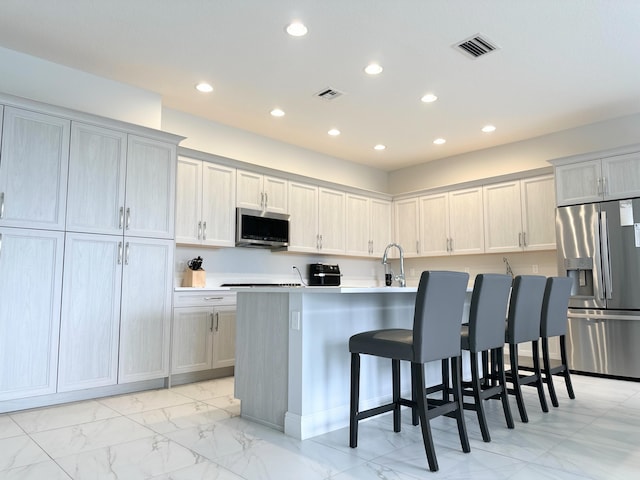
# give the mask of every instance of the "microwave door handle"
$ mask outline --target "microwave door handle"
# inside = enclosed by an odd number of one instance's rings
[[[612,290],[611,263],[609,252],[609,244],[608,223],[606,210],[605,211],[600,212],[600,225],[601,245],[601,249],[603,270],[605,291],[605,295],[607,299],[612,299]]]

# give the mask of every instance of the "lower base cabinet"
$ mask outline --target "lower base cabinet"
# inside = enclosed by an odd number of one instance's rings
[[[59,327],[63,264],[64,232],[0,227],[0,401],[50,394],[56,391]]]
[[[232,366],[235,362],[235,342],[236,318],[235,293],[210,291],[198,292],[182,291],[175,294],[174,305],[172,343],[171,374],[180,374]]]

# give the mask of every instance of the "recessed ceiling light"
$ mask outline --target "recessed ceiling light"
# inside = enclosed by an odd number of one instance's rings
[[[376,150],[381,151],[386,149],[386,146],[382,144],[378,144],[373,147]]]
[[[328,133],[331,136],[337,136],[341,134],[340,130],[333,128],[329,130]]]
[[[285,115],[285,112],[282,110],[278,108],[274,108],[270,113],[272,116],[277,117],[281,117]]]
[[[364,70],[367,74],[372,75],[376,75],[380,74],[383,70],[383,69],[379,64],[375,63],[370,63],[372,64],[367,65]]]
[[[308,29],[304,24],[299,21],[294,21],[286,27],[286,32],[290,35],[296,37],[304,36],[308,33]]]
[[[438,97],[436,95],[429,93],[430,94],[425,94],[421,99],[422,102],[426,103],[430,103],[436,101]]]
[[[438,138],[434,140],[433,143],[437,145],[441,145],[447,142],[446,141],[444,138]]]
[[[486,133],[490,133],[496,130],[496,127],[493,125],[487,125],[482,128],[482,131]]]
[[[209,93],[213,91],[213,87],[209,84],[205,82],[201,82],[196,85],[195,88],[199,91],[203,93]]]

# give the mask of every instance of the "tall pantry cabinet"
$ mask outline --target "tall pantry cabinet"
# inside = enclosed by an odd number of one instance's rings
[[[8,218],[0,218],[0,296],[0,401],[37,395],[106,386],[167,376],[172,287],[176,150],[180,137],[29,101],[20,102],[11,96],[8,101],[19,105],[6,106],[0,156],[0,199],[4,200]],[[11,201],[21,184],[32,190],[27,197],[34,205],[19,216]],[[41,125],[48,117],[60,131],[58,137]],[[53,205],[62,206],[54,222]],[[58,191],[60,200],[54,200],[53,189]],[[22,164],[21,169],[12,168],[14,163]],[[37,168],[40,161],[47,168]]]

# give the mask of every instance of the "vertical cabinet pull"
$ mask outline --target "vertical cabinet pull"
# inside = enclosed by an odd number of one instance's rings
[[[265,207],[264,192],[261,192],[260,195],[261,197],[260,201],[260,205],[261,209],[264,209]]]
[[[268,207],[268,193],[265,192],[264,195],[264,209],[266,210]]]
[[[5,194],[4,192],[0,192],[0,218],[1,220],[4,216],[4,210],[5,198]]]
[[[213,332],[214,328],[214,312],[210,313],[210,331]]]
[[[123,244],[122,242],[118,242],[118,257],[117,262],[118,264],[122,264],[123,248]]]
[[[197,237],[199,241],[202,237],[202,223],[200,220],[198,223],[198,228]]]
[[[130,227],[131,215],[130,208],[128,207],[127,206],[126,213],[126,228],[128,231]]]
[[[129,263],[129,255],[130,247],[129,242],[126,242],[125,251],[125,265],[128,265]]]
[[[218,332],[219,328],[219,312],[216,312],[215,315],[215,331]]]
[[[118,229],[121,230],[123,229],[124,217],[124,207],[121,206],[119,209],[119,220]]]
[[[207,225],[206,221],[202,223],[203,227],[202,232],[202,240],[205,241],[206,241],[207,237]]]
[[[2,248],[2,235],[0,232],[0,254],[1,256]]]
[[[523,246],[522,239],[522,232],[519,232],[519,247],[522,247]]]
[[[527,245],[526,232],[523,232],[522,234],[523,242],[523,246],[526,247]]]

